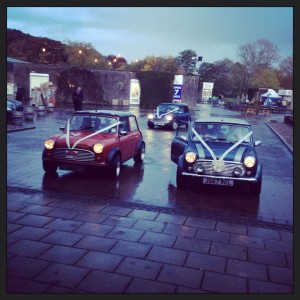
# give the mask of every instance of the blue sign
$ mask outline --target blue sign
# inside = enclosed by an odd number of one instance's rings
[[[181,95],[182,85],[179,85],[173,84],[173,99],[181,99]]]

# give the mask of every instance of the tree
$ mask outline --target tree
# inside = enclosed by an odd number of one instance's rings
[[[119,55],[108,55],[106,58],[107,66],[108,64],[109,68],[116,70],[122,70],[126,69],[127,62],[126,59]]]
[[[242,72],[241,65],[232,61],[228,59],[224,59],[213,63],[203,63],[198,70],[199,77],[201,83],[206,82],[214,82],[213,96],[221,94],[227,97],[232,97],[236,95],[241,93],[240,82],[240,76]]]
[[[185,74],[192,74],[195,72],[196,68],[197,56],[196,52],[189,49],[190,50],[185,50],[179,53],[180,55],[176,57],[176,59],[178,63],[179,66],[184,70]]]
[[[293,89],[293,58],[294,57],[290,56],[280,61],[279,68],[277,71],[278,76],[278,80],[279,78],[281,88],[288,89]]]
[[[253,43],[248,43],[238,47],[238,56],[243,67],[242,86],[243,92],[246,96],[249,85],[255,76],[259,76],[264,69],[272,67],[274,63],[278,61],[279,57],[278,47],[266,39],[260,39]]]
[[[263,87],[268,88],[277,89],[280,87],[280,83],[277,77],[275,70],[268,68],[266,68],[262,70],[262,71],[259,75],[253,78],[250,84],[251,88],[258,88],[256,89]]]
[[[74,42],[67,40],[66,51],[67,59],[67,63],[72,66],[80,67],[93,68],[97,68],[106,69],[107,67],[106,59],[89,43],[78,42]]]
[[[176,59],[170,56],[157,57],[153,56],[147,56],[145,59],[137,61],[131,64],[126,67],[126,70],[131,71],[157,71],[169,73],[178,73],[178,65]]]

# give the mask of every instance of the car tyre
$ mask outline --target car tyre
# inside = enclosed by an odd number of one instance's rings
[[[177,187],[178,189],[182,189],[186,187],[186,180],[184,176],[182,175],[181,174],[178,167],[177,168],[176,177],[176,181]]]
[[[135,163],[140,163],[144,160],[145,154],[145,145],[143,142],[139,148],[138,153],[134,156],[133,160],[134,158]]]
[[[173,130],[177,130],[179,126],[177,122],[175,120],[172,124],[172,128]]]
[[[262,184],[261,180],[256,183],[253,183],[249,185],[249,194],[253,196],[259,196],[260,192],[261,192],[261,188]]]
[[[148,122],[147,124],[150,129],[153,129],[154,128],[154,124],[152,122]]]
[[[50,173],[55,173],[57,171],[58,165],[54,163],[45,161],[43,161],[43,168],[45,172]]]
[[[118,155],[115,155],[109,167],[109,171],[108,174],[111,179],[115,179],[119,177],[121,168],[121,162],[120,155],[116,154]]]

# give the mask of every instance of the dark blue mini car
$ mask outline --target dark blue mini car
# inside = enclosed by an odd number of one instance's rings
[[[176,181],[178,189],[185,187],[194,177],[197,182],[206,185],[218,185],[229,186],[248,185],[250,194],[258,196],[260,194],[262,181],[262,165],[257,156],[255,147],[261,144],[261,141],[254,141],[251,125],[247,121],[234,118],[220,118],[211,117],[207,118],[203,118],[192,123],[188,130],[178,129],[177,133],[171,145],[171,160],[177,164],[177,170]]]
[[[154,128],[155,126],[160,127],[166,127],[175,130],[180,126],[184,125],[188,128],[188,125],[191,121],[191,115],[187,104],[179,103],[160,103],[154,111],[154,113],[148,115],[148,120],[147,124],[150,129]]]

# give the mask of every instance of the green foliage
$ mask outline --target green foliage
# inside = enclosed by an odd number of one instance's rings
[[[251,82],[251,86],[257,88],[264,87],[269,88],[276,89],[280,87],[280,84],[275,71],[271,69],[267,68],[265,69],[263,69],[261,73],[259,75],[255,76]]]
[[[103,100],[103,94],[104,92],[100,82],[99,78],[97,79],[94,73],[90,70],[86,69],[82,69],[74,67],[65,69],[57,74],[57,97],[58,101],[71,101],[72,97],[72,93],[77,86],[81,86],[83,91],[84,97],[84,101],[93,102],[97,102]],[[99,74],[96,76],[100,76]]]
[[[159,103],[166,102],[172,102],[173,94],[173,82],[175,73],[169,73],[157,71],[138,71],[137,74],[137,78],[139,79],[141,87],[141,97],[140,99],[141,107],[156,107]]]
[[[234,97],[234,96],[242,93],[241,88],[242,68],[239,63],[235,63],[228,59],[217,61],[213,63],[202,63],[199,69],[198,68],[198,73],[200,77],[200,84],[201,84],[200,88],[202,88],[202,82],[213,82],[214,84],[213,95],[216,96],[221,94],[227,97]]]
[[[185,50],[179,53],[179,55],[176,59],[180,67],[184,70],[185,74],[192,74],[195,72],[197,59],[197,54],[196,52],[189,49],[190,50]]]
[[[89,43],[67,41],[66,51],[67,61],[69,65],[80,67],[93,68],[99,68],[104,69],[107,65],[106,59]]]
[[[134,62],[133,63],[126,66],[125,70],[130,71],[158,71],[170,73],[178,73],[178,67],[179,67],[177,62],[176,59],[170,56],[166,57],[161,57],[147,56],[145,59]]]
[[[57,41],[42,37],[43,38],[38,38],[14,29],[7,29],[7,56],[26,61],[34,63],[61,64],[66,63],[65,47],[62,43]]]
[[[245,93],[252,84],[253,87],[253,82],[255,81],[255,77],[260,76],[263,70],[267,68],[271,68],[278,60],[279,56],[279,52],[278,47],[268,40],[266,39],[259,39],[252,43],[247,43],[238,47],[238,55],[240,62],[243,66],[244,70],[244,74],[242,78],[242,89]]]
[[[280,61],[279,69],[277,71],[277,76],[280,82],[280,87],[286,89],[293,89],[293,58],[294,57],[290,56]]]

